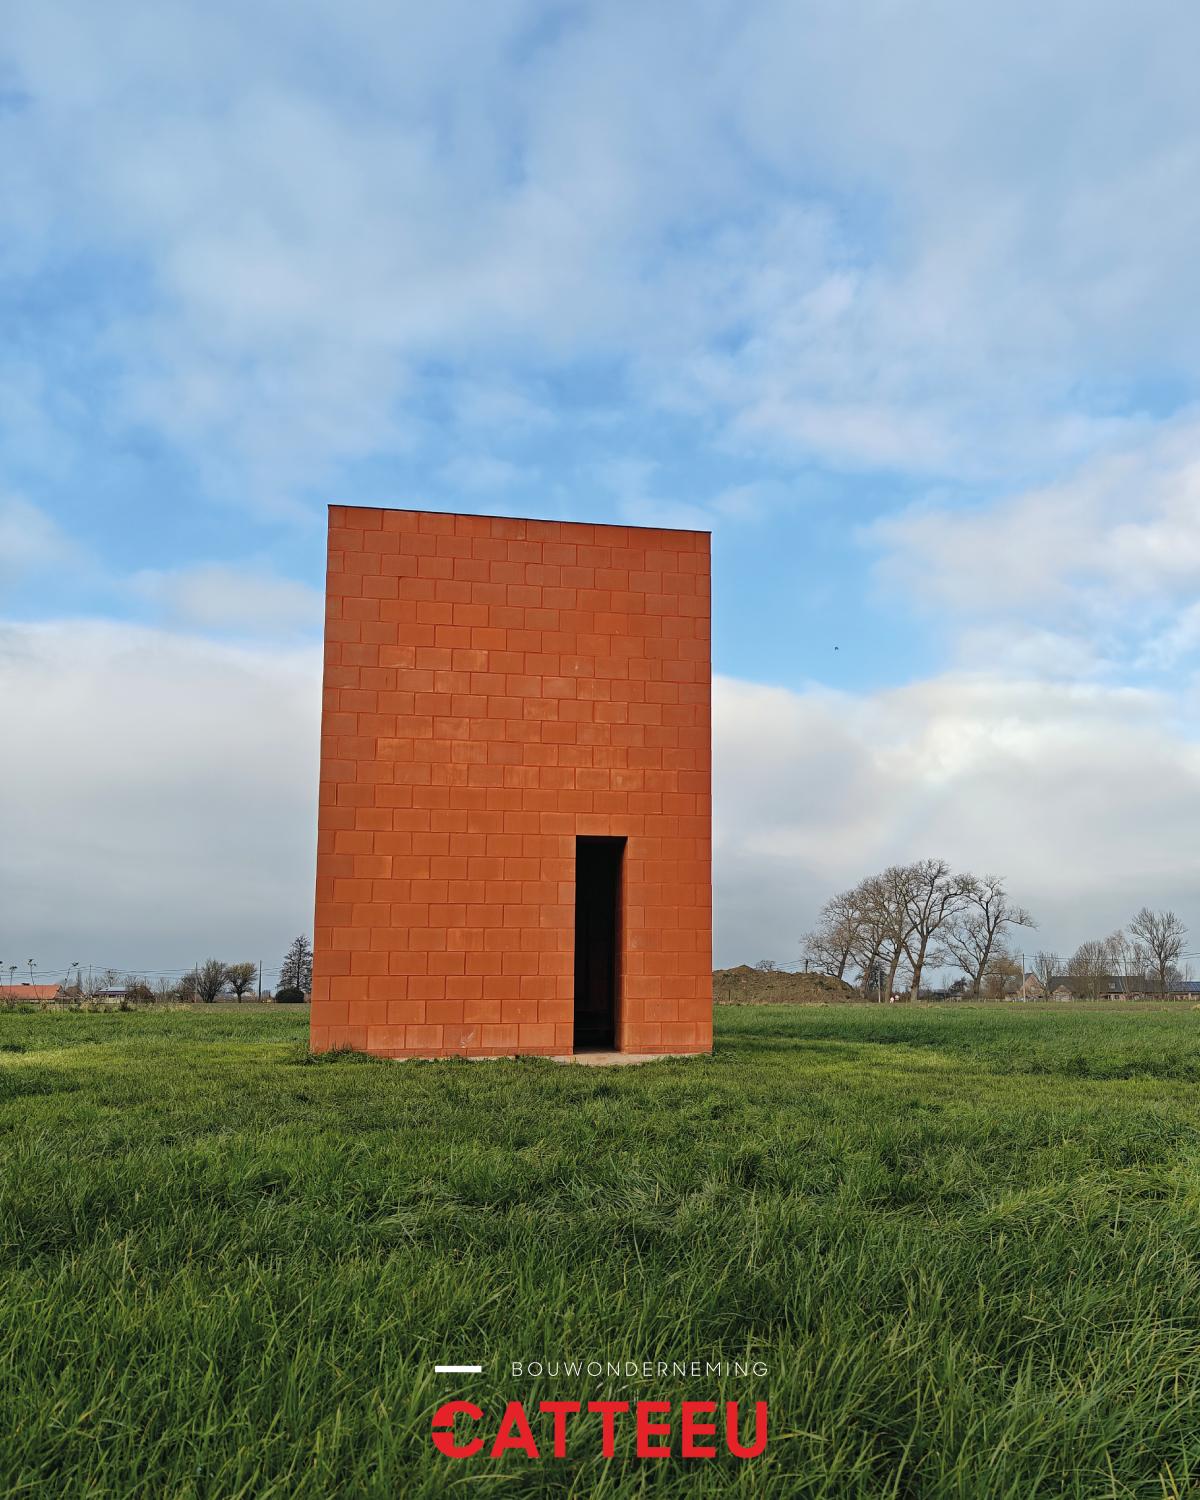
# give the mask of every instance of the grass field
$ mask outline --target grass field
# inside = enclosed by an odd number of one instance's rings
[[[1200,1486],[1200,1016],[1189,1009],[841,1007],[721,1009],[716,1056],[619,1070],[564,1068],[543,1062],[398,1064],[306,1058],[304,1016],[282,1010],[0,1017],[0,1494],[30,1496],[276,1497],[498,1495],[993,1496],[1171,1496]],[[447,1460],[430,1448],[431,1410],[447,1396],[471,1395],[493,1414],[512,1396],[770,1400],[771,1442],[762,1459],[705,1461],[600,1459],[594,1419],[578,1423],[568,1459]],[[759,1356],[771,1367],[767,1379],[524,1382],[504,1378],[506,1361],[570,1355],[645,1359]],[[483,1377],[436,1377],[433,1362],[481,1360]]]

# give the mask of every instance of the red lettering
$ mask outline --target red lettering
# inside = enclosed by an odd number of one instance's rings
[[[576,1401],[542,1401],[539,1408],[542,1413],[552,1413],[554,1418],[554,1456],[558,1458],[566,1458],[566,1415],[577,1413],[581,1410],[581,1404]]]
[[[763,1452],[767,1443],[767,1402],[755,1402],[755,1434],[752,1446],[744,1448],[740,1442],[739,1431],[738,1402],[726,1402],[726,1438],[729,1451],[735,1456],[742,1458],[752,1458]]]
[[[711,1401],[684,1401],[681,1408],[682,1424],[682,1435],[681,1456],[685,1458],[712,1458],[716,1456],[716,1446],[698,1446],[694,1440],[698,1437],[716,1437],[716,1424],[695,1421],[697,1414],[716,1412],[716,1403]]]
[[[521,1403],[517,1401],[510,1401],[507,1406],[489,1456],[494,1458],[513,1448],[521,1449],[528,1457],[536,1459],[540,1456]]]
[[[669,1423],[653,1423],[648,1419],[652,1413],[670,1412],[670,1403],[660,1401],[638,1402],[636,1416],[636,1452],[638,1457],[670,1457],[670,1446],[651,1445],[649,1439],[653,1437],[670,1436],[671,1430]]]
[[[469,1401],[460,1400],[443,1403],[432,1415],[432,1439],[436,1450],[455,1460],[473,1457],[486,1449],[486,1440],[480,1435],[461,1442],[457,1440],[456,1419],[462,1415],[475,1424],[485,1419],[483,1409]],[[680,1455],[687,1459],[710,1459],[717,1456],[715,1441],[718,1432],[715,1401],[682,1401]],[[635,1406],[636,1454],[639,1458],[666,1458],[672,1455],[671,1401],[638,1401]],[[536,1461],[541,1455],[522,1402],[513,1400],[507,1403],[488,1456],[496,1459],[514,1448]],[[724,1434],[729,1453],[744,1460],[763,1454],[768,1443],[768,1402],[755,1402],[752,1438],[742,1442],[738,1401],[725,1402]],[[553,1457],[567,1458],[567,1418],[583,1410],[578,1400],[546,1400],[539,1402],[538,1412],[553,1419]],[[629,1401],[588,1401],[586,1410],[601,1417],[601,1455],[608,1460],[615,1456],[615,1417],[632,1409]],[[653,1420],[663,1414],[667,1421]]]
[[[629,1411],[629,1402],[601,1401],[588,1402],[588,1411],[601,1413],[602,1419],[602,1457],[613,1458],[615,1451],[614,1423],[615,1413]]]
[[[484,1412],[476,1405],[467,1401],[450,1401],[438,1408],[433,1417],[433,1443],[440,1452],[452,1458],[467,1458],[475,1455],[484,1447],[483,1438],[476,1438],[464,1445],[457,1445],[455,1440],[454,1425],[456,1414],[461,1412],[475,1421],[482,1419]]]

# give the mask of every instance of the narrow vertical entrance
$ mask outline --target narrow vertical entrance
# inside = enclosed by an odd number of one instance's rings
[[[574,1049],[579,1050],[611,1049],[615,1046],[621,922],[621,869],[625,838],[577,837],[576,842],[575,964],[574,975]]]

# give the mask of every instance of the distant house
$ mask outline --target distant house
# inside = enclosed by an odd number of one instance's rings
[[[1043,998],[1042,987],[1034,975],[1028,973],[1024,975],[1005,973],[985,980],[984,993],[992,998],[998,998],[1023,1000]],[[997,987],[997,977],[1000,983]]]
[[[1057,1000],[1076,998],[1097,999],[1120,999],[1144,996],[1154,991],[1152,985],[1145,978],[1129,978],[1117,975],[1057,975],[1051,977],[1050,986],[1051,998]]]
[[[1029,999],[1042,999],[1046,995],[1043,986],[1034,974],[1026,973],[1023,983],[1021,975],[1005,974],[998,981],[992,976],[986,977],[981,992],[982,998]],[[964,977],[956,980],[946,989],[939,993],[952,998],[963,998],[972,996],[971,981]]]
[[[0,985],[0,1002],[42,1002],[55,999],[59,994],[61,987],[57,984],[39,984],[26,982],[21,984]]]

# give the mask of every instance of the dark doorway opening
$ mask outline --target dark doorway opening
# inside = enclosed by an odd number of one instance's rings
[[[574,1003],[574,1050],[612,1049],[615,1045],[621,921],[621,875],[625,838],[581,837],[576,838],[576,872]]]

